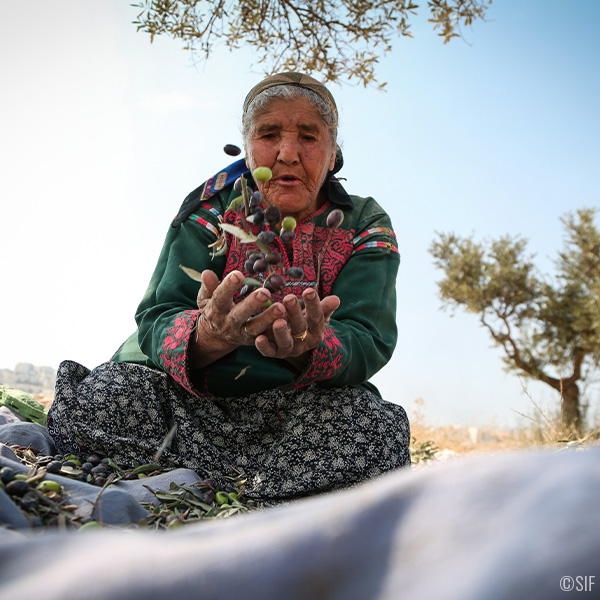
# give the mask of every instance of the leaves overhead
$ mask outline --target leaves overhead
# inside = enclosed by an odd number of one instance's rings
[[[409,19],[415,16],[420,6],[411,0],[144,0],[132,6],[141,9],[134,23],[138,30],[149,34],[152,42],[157,35],[166,35],[184,42],[184,47],[200,60],[208,59],[215,45],[221,42],[231,50],[250,45],[257,54],[258,62],[266,74],[282,71],[298,71],[320,76],[321,80],[334,82],[344,80],[365,85],[378,85],[375,70],[378,60],[391,50],[393,39],[399,36],[412,37]],[[429,21],[445,43],[462,35],[460,26],[469,26],[478,19],[484,20],[491,0],[428,0]]]

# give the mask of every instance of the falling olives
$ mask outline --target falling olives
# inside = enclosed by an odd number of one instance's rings
[[[226,154],[232,156],[237,156],[241,153],[241,149],[237,146],[233,144],[226,144],[223,149]]]
[[[264,182],[269,181],[272,177],[272,172],[270,168],[262,166],[264,167],[258,167],[252,172],[254,179],[258,182]]]

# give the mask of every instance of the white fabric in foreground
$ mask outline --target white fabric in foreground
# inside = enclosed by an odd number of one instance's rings
[[[0,543],[0,599],[41,598],[48,600],[74,598],[165,600],[174,598],[268,600],[311,600],[315,599],[360,600],[436,599],[449,600],[540,599],[565,598],[560,579],[566,576],[593,583],[585,598],[600,597],[600,447],[582,451],[555,451],[509,454],[457,459],[422,470],[393,472],[359,487],[228,520],[200,524],[165,533],[111,531],[107,530],[47,535],[6,536]]]

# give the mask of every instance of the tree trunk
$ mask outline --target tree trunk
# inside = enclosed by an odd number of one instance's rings
[[[573,433],[582,434],[581,427],[581,420],[579,400],[579,390],[577,384],[574,383],[566,386],[562,389],[562,396],[561,411],[562,425],[566,432]]]

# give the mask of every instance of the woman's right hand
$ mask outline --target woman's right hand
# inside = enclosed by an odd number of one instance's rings
[[[197,302],[200,312],[191,349],[191,363],[194,368],[201,368],[208,365],[243,345],[254,345],[257,336],[268,332],[276,320],[285,316],[286,312],[281,303],[274,303],[265,310],[260,312],[265,303],[272,297],[268,289],[262,288],[255,290],[240,302],[234,303],[233,298],[243,285],[244,275],[239,271],[232,271],[221,282],[213,271],[205,270],[202,274],[202,285],[198,293]],[[246,330],[246,324],[252,316],[251,331]]]

